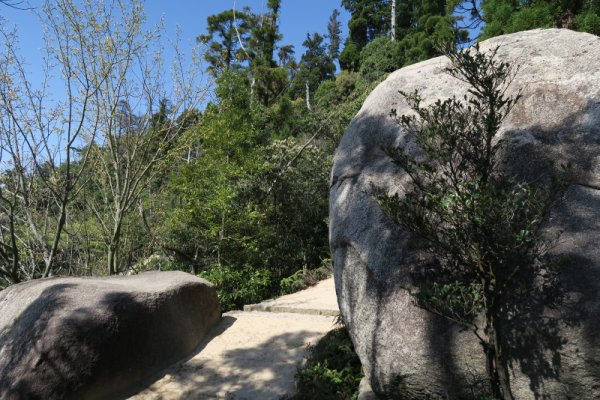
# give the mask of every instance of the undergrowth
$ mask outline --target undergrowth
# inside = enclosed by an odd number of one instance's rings
[[[352,343],[346,328],[342,327],[331,331],[309,350],[309,355],[305,366],[295,374],[297,393],[288,400],[342,400],[357,399],[359,384],[363,376],[360,360],[356,354]]]
[[[281,280],[281,290],[282,294],[290,294],[305,289],[318,283],[318,282],[327,278],[331,275],[331,269],[329,265],[329,260],[324,260],[321,266],[315,269],[305,269],[299,270],[292,275]]]

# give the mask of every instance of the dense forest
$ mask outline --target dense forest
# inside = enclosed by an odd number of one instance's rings
[[[46,75],[60,77],[68,97],[63,101],[52,100],[47,85],[35,89],[29,81],[15,32],[2,28],[0,63],[0,287],[51,275],[99,275],[130,274],[152,269],[189,271],[216,283],[225,310],[300,288],[329,270],[327,214],[330,164],[338,140],[370,91],[392,70],[438,55],[436,43],[451,40],[462,46],[479,39],[539,27],[562,27],[600,34],[600,1],[442,0],[342,0],[340,5],[350,13],[348,37],[343,37],[337,9],[321,32],[308,32],[301,50],[287,44],[279,28],[281,0],[269,0],[262,14],[248,8],[228,10],[207,18],[207,32],[200,32],[197,41],[203,65],[176,60],[177,69],[162,58],[161,27],[146,31],[143,4],[136,2],[56,1],[47,3],[39,12],[46,26]]]

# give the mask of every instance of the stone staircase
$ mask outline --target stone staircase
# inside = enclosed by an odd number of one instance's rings
[[[186,360],[170,367],[161,373],[154,382],[139,390],[131,399],[140,400],[202,399],[261,400],[277,399],[294,393],[294,374],[304,361],[308,344],[315,344],[329,331],[335,327],[339,311],[332,277],[308,289],[257,304],[245,306],[244,310],[225,313],[221,321],[201,344],[196,353]]]

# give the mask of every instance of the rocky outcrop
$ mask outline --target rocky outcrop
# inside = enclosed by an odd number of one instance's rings
[[[219,304],[215,289],[209,282],[182,272],[150,272],[135,276],[103,278],[53,278],[30,281],[9,287],[0,293],[0,399],[105,399],[114,398],[192,352],[211,327],[220,320]]]
[[[572,166],[568,189],[555,204],[545,227],[545,234],[558,238],[550,252],[561,259],[561,284],[567,294],[562,308],[551,313],[542,307],[528,307],[528,324],[505,334],[512,340],[511,367],[513,391],[516,399],[600,399],[600,229],[600,62],[600,37],[566,30],[550,29],[529,31],[495,38],[481,43],[482,50],[500,46],[498,57],[520,67],[510,89],[514,95],[520,89],[523,96],[504,124],[499,135],[507,144],[501,163],[506,172],[528,179],[538,179],[555,174],[559,164],[570,162]],[[344,135],[334,157],[330,194],[330,239],[337,293],[340,310],[374,391],[384,398],[435,399],[479,385],[486,377],[482,351],[474,335],[416,306],[406,289],[413,266],[428,262],[428,256],[417,252],[411,245],[410,235],[402,231],[387,218],[369,194],[371,185],[402,193],[408,179],[383,152],[382,145],[407,143],[410,139],[388,115],[395,108],[400,115],[410,111],[398,90],[409,92],[419,89],[426,102],[466,93],[466,85],[443,72],[449,61],[441,57],[407,67],[393,73],[370,95]]]

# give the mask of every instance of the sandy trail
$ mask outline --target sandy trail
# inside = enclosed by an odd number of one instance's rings
[[[308,289],[255,305],[246,306],[244,311],[235,311],[224,314],[221,321],[203,342],[192,357],[165,370],[159,379],[130,398],[136,400],[207,399],[254,400],[278,399],[294,392],[294,374],[305,358],[307,344],[314,344],[329,331],[334,328],[338,311],[333,282],[331,278]]]

